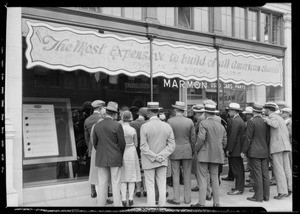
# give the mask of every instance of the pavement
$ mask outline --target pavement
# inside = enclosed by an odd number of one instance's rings
[[[292,205],[293,201],[293,194],[289,197],[285,197],[279,200],[272,198],[277,195],[277,190],[276,186],[270,186],[270,200],[267,202],[253,202],[246,199],[248,197],[252,197],[253,193],[248,191],[251,188],[245,188],[243,195],[226,195],[234,185],[234,181],[222,181],[220,187],[220,201],[221,209],[226,209],[227,211],[233,208],[238,208],[243,209],[247,206],[248,211],[259,207],[263,208],[267,211],[274,212],[290,212],[294,210]],[[78,197],[74,197],[52,200],[33,203],[24,204],[23,207],[64,207],[73,208],[84,207],[85,210],[93,207],[98,209],[97,204],[97,199],[93,198],[89,195],[83,195]],[[191,192],[191,196],[192,200],[190,204],[185,204],[183,198],[183,185],[180,185],[180,195],[181,201],[180,205],[174,205],[166,203],[164,209],[172,209],[172,211],[177,208],[188,210],[191,204],[196,204],[198,201],[198,192]],[[146,200],[147,198],[142,196],[139,198],[134,195],[134,204],[131,210],[135,210],[137,209],[143,211],[146,206],[147,201]],[[168,199],[172,199],[173,195],[173,188],[168,185],[167,190],[169,193]],[[213,206],[213,200],[206,202],[205,206],[209,208]],[[196,187],[196,180],[194,176],[192,176],[192,187]],[[245,172],[245,176],[247,180],[249,176],[249,172]],[[228,175],[223,172],[221,177],[225,177]],[[107,209],[112,206],[106,205]]]

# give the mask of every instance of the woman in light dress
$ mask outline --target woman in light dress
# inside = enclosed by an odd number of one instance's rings
[[[129,197],[128,206],[132,206],[133,204],[133,197],[135,185],[135,182],[140,182],[141,180],[141,175],[139,161],[136,149],[137,145],[138,145],[137,136],[136,130],[134,128],[130,126],[130,122],[133,120],[131,111],[124,111],[122,115],[122,121],[123,121],[122,125],[123,127],[126,144],[125,150],[123,156],[123,165],[121,169],[122,177],[121,183],[121,187],[122,203],[125,208],[127,205],[126,195],[127,191],[127,187],[128,185],[128,189]]]

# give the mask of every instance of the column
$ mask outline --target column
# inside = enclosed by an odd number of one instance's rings
[[[6,44],[6,67],[5,84],[6,88],[5,93],[5,115],[9,115],[9,119],[6,128],[8,132],[7,135],[8,139],[7,143],[8,149],[6,157],[13,169],[8,181],[12,183],[13,188],[9,187],[9,191],[13,191],[16,190],[18,199],[17,202],[20,207],[23,203],[23,182],[22,159],[22,89],[22,42],[21,7],[7,7],[7,21]],[[12,142],[12,133],[15,129],[14,136]],[[13,123],[14,129],[10,128]],[[15,204],[15,202],[9,202]],[[13,160],[13,163],[10,161]]]

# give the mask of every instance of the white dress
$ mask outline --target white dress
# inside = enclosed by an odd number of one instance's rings
[[[126,143],[125,152],[124,150],[123,159],[123,165],[121,168],[122,177],[121,182],[137,182],[141,181],[141,174],[140,169],[139,160],[136,149],[137,143],[137,137],[136,130],[132,127],[131,127],[129,123],[126,122],[122,124],[122,126],[124,131],[124,135]]]

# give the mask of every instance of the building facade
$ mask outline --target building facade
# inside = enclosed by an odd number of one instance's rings
[[[278,101],[283,100],[291,107],[291,4],[283,3],[250,8],[232,7],[179,7],[157,8],[153,7],[129,8],[125,7],[105,8],[98,7],[46,8],[7,8],[7,26],[5,92],[7,190],[8,206],[21,206],[26,203],[89,194],[88,172],[89,168],[82,150],[82,123],[83,105],[86,101],[101,100],[118,102],[120,107],[127,106],[133,111],[143,106],[150,100],[159,101],[166,113],[177,100],[185,101],[188,108],[207,99],[216,100],[221,111],[230,101],[239,102],[244,107],[252,102]]]

